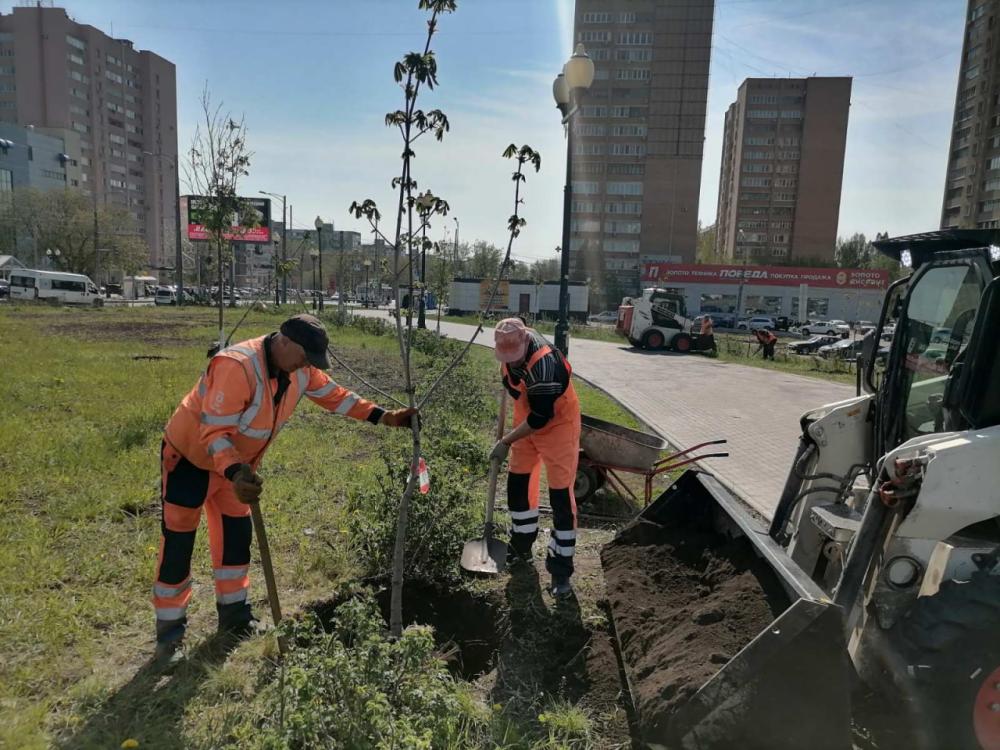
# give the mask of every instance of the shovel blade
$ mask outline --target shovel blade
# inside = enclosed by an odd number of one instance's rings
[[[467,542],[464,546],[460,563],[463,570],[472,573],[484,575],[498,575],[503,572],[506,566],[507,544],[501,540],[490,538],[488,539],[479,539]]]

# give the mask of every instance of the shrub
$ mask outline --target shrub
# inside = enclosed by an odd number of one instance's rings
[[[462,740],[483,718],[467,695],[467,688],[450,676],[443,662],[436,655],[431,629],[421,626],[408,627],[396,641],[386,637],[384,622],[369,592],[365,592],[339,606],[327,632],[314,616],[284,625],[289,643],[283,676],[272,679],[259,696],[266,717],[257,733],[237,732],[261,750],[284,748],[440,748],[465,746]]]

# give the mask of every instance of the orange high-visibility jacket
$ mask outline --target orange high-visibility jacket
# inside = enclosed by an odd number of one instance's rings
[[[340,386],[319,369],[309,366],[290,373],[290,383],[276,410],[273,403],[277,380],[269,377],[263,336],[233,345],[215,355],[196,385],[183,399],[167,424],[165,438],[174,448],[197,467],[223,474],[231,464],[246,463],[256,467],[267,447],[288,419],[303,395],[329,411],[361,420],[368,419],[379,407]]]

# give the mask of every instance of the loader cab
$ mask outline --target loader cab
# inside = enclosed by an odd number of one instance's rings
[[[687,318],[686,302],[683,295],[674,290],[658,288],[644,290],[644,297],[650,302],[651,310],[652,324],[659,327],[674,329],[682,329],[681,325],[674,317],[660,313],[656,308],[665,308],[669,310],[675,315],[681,318]]]
[[[982,381],[987,391],[997,385],[987,386],[976,370],[984,368],[989,355],[977,356],[976,352],[993,343],[987,335],[988,326],[980,318],[980,311],[988,312],[990,306],[984,307],[984,293],[994,278],[994,266],[1000,258],[1000,232],[967,230],[938,232],[877,242],[875,247],[914,269],[912,275],[894,284],[888,292],[878,332],[892,323],[896,312],[895,331],[884,377],[880,383],[874,361],[868,363],[865,378],[868,388],[876,393],[875,454],[882,455],[903,443],[917,437],[968,426],[968,419],[962,416],[962,401],[975,395],[969,384]]]

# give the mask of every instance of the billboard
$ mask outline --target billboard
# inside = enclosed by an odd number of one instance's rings
[[[889,271],[876,269],[856,269],[743,265],[676,264],[647,262],[642,264],[642,279],[644,283],[667,284],[671,285],[693,283],[738,285],[742,278],[744,283],[753,285],[798,287],[804,284],[811,288],[828,288],[884,290],[889,286]]]
[[[250,206],[256,214],[257,226],[241,226],[236,215],[232,217],[230,231],[224,233],[224,239],[231,242],[267,244],[271,242],[271,207],[269,198],[240,198]],[[206,199],[201,196],[184,196],[180,199],[182,203],[182,215],[186,217],[187,230],[186,236],[189,241],[206,241],[211,239],[211,235],[204,225],[202,216]]]
[[[510,283],[506,280],[502,280],[497,288],[496,295],[493,299],[493,310],[504,310],[509,309],[509,301]],[[486,310],[491,300],[491,295],[495,282],[494,280],[483,280],[479,282],[480,310]]]

